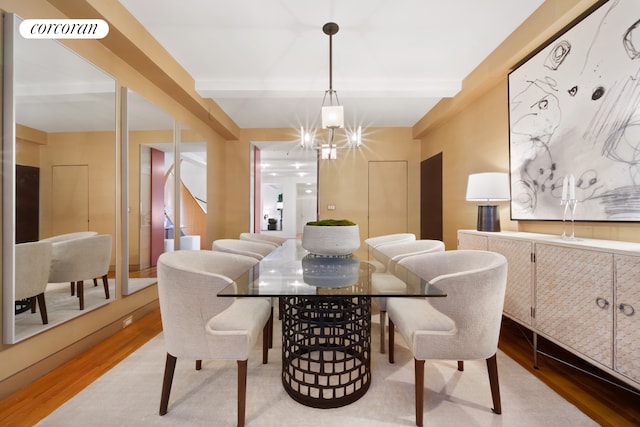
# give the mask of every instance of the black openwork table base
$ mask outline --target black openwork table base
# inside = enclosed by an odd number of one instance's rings
[[[370,297],[282,297],[283,356],[282,380],[285,389],[292,398],[302,404],[318,408],[333,408],[347,405],[357,400],[365,394],[371,383],[370,356],[371,307]]]

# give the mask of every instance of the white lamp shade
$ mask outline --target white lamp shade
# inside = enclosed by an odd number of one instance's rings
[[[490,172],[486,173],[469,174],[466,197],[466,201],[501,201],[510,200],[510,193],[509,176],[507,173]]]
[[[322,128],[344,128],[344,115],[343,106],[337,105],[339,106],[322,106]]]

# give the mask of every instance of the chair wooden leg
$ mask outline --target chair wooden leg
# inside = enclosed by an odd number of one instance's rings
[[[76,283],[74,282],[70,282],[70,288],[71,296],[74,296],[75,294],[75,287]]]
[[[269,330],[268,328],[269,340],[268,347],[273,349],[273,336],[274,316],[274,310],[272,305],[268,324]]]
[[[42,294],[37,295],[37,299],[39,308],[40,310],[42,321],[43,324],[48,324],[48,317],[45,300],[45,296],[44,293],[40,293]]]
[[[31,311],[32,314],[36,312],[36,297],[30,297],[28,298]]]
[[[247,360],[237,360],[238,368],[238,383],[237,422],[238,427],[244,427],[245,419],[246,395],[247,366]]]
[[[97,282],[97,278],[93,278],[94,287],[97,287],[98,286]]]
[[[381,310],[380,313],[379,317],[380,321],[380,351],[383,355],[385,352],[385,327],[386,311]]]
[[[486,360],[490,384],[493,403],[493,412],[497,414],[501,414],[501,401],[500,396],[498,376],[497,361],[496,354]]]
[[[424,396],[424,372],[425,360],[414,359],[415,363],[415,394],[416,416],[416,426],[423,426]]]
[[[102,279],[105,292],[105,298],[108,299],[110,298],[109,287],[108,278],[106,274],[102,277]]]
[[[164,375],[161,397],[159,413],[161,416],[166,414],[170,395],[173,378],[175,370],[176,362],[177,358],[167,353]]]
[[[202,369],[202,360],[196,360],[195,369],[199,371],[200,370]]]
[[[389,361],[390,363],[394,363],[394,356],[395,328],[392,320],[389,317],[389,326],[388,324],[389,334],[388,342],[389,350],[388,352],[389,356]]]
[[[84,310],[84,288],[83,281],[81,280],[76,282],[77,288],[77,296],[79,299],[80,310]]]
[[[458,361],[457,363],[457,367],[458,371],[464,371],[464,361]]]
[[[263,358],[262,363],[267,365],[268,361],[268,351],[271,345],[269,344],[273,341],[271,336],[273,327],[271,321],[267,321],[263,329]]]

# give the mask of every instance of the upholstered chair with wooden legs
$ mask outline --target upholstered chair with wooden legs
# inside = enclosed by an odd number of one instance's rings
[[[404,282],[394,274],[398,262],[405,257],[420,254],[434,252],[442,252],[446,249],[443,242],[438,240],[420,239],[422,240],[412,240],[395,243],[390,243],[377,246],[374,250],[376,258],[387,267],[384,273],[374,272],[371,278],[372,286],[377,293],[383,293],[391,295],[395,293],[405,293],[406,286]],[[373,299],[377,304],[379,309],[380,331],[380,352],[385,353],[385,338],[387,302],[388,297],[377,297]]]
[[[275,250],[277,246],[267,242],[261,242],[237,239],[218,239],[213,242],[212,246],[212,250],[237,254],[254,257],[258,260],[261,260],[270,253]]]
[[[52,249],[52,243],[39,241],[39,242],[20,243],[15,245],[15,301],[30,299],[31,312],[35,313],[37,300],[43,324],[48,324],[48,318],[45,300],[45,292],[48,282]]]
[[[94,236],[98,234],[96,231],[81,231],[79,232],[75,232],[67,233],[46,238],[41,239],[40,241],[47,241],[51,243],[55,243],[63,241],[76,239],[81,238]]]
[[[212,247],[213,251],[230,253],[247,256],[254,258],[258,261],[262,260],[266,256],[275,250],[277,246],[267,242],[262,242],[238,239],[218,239],[213,242]],[[272,348],[273,344],[273,314],[270,318],[269,337],[269,348]],[[273,298],[269,298],[273,313],[274,298]]]
[[[238,371],[237,424],[243,427],[245,418],[247,359],[262,330],[263,334],[263,364],[268,362],[268,327],[271,311],[269,300],[265,298],[245,298],[217,297],[218,293],[235,279],[253,267],[258,262],[255,258],[223,252],[189,250],[163,253],[159,258],[157,266],[159,299],[164,337],[167,354],[159,412],[161,416],[167,413],[170,394],[177,358],[196,360],[196,370],[201,370],[203,360],[237,360]]]
[[[389,362],[394,363],[394,329],[398,331],[408,345],[415,362],[416,425],[423,426],[424,382],[424,360],[458,360],[458,370],[463,371],[465,360],[486,360],[494,412],[500,415],[501,407],[496,356],[507,279],[507,262],[505,256],[493,252],[469,250],[458,250],[412,256],[401,259],[398,263],[444,293],[447,297],[425,298],[390,298],[387,304],[389,320]]]
[[[376,268],[376,272],[382,273],[386,271],[386,262],[381,261],[378,259],[379,255],[376,251],[376,249],[384,245],[403,242],[412,241],[416,240],[415,234],[411,233],[394,233],[396,234],[391,234],[367,238],[364,242],[368,249],[370,258],[368,262]]]
[[[108,279],[112,247],[112,236],[107,234],[62,240],[52,243],[52,255],[49,282],[54,283],[70,282],[73,290],[74,284],[79,302],[80,310],[84,310],[84,280],[102,279],[106,299],[110,298]]]
[[[75,232],[66,233],[45,238],[44,238],[39,241],[45,241],[54,244],[65,241],[94,236],[98,234],[96,231],[81,231]],[[70,291],[72,296],[75,295],[75,282],[70,282]],[[97,285],[97,281],[94,277],[94,285],[98,286]]]
[[[268,243],[272,244],[276,246],[281,246],[287,239],[285,238],[268,234],[252,233],[245,232],[247,233],[241,233],[239,237],[241,241],[242,240],[255,241],[263,243]]]

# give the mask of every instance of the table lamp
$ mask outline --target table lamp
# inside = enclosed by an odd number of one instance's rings
[[[478,206],[477,231],[500,232],[500,222],[498,206],[490,204],[491,201],[501,201],[510,200],[510,194],[509,177],[507,173],[489,172],[469,175],[466,196],[466,201],[484,201],[487,203]]]

